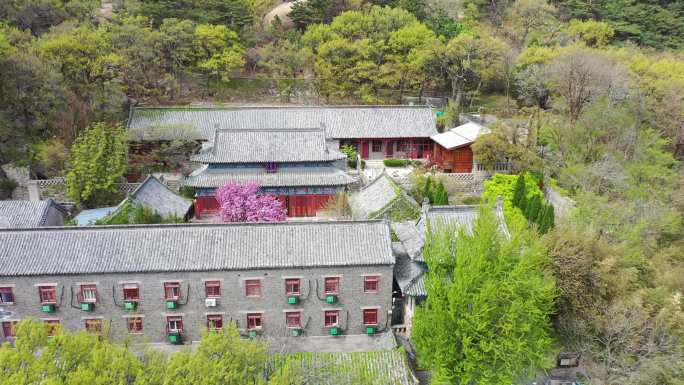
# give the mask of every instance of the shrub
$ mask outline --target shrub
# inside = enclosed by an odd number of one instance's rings
[[[0,195],[11,195],[13,191],[17,186],[17,182],[12,179],[0,179],[0,193],[4,193]]]
[[[383,162],[386,167],[406,167],[413,164],[411,160],[405,159],[385,159]]]

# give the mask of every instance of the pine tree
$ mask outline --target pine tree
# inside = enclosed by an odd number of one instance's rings
[[[537,227],[540,234],[545,234],[548,230],[549,209],[553,208],[549,205],[543,203],[535,221],[537,223],[538,227]]]
[[[541,199],[539,195],[535,195],[530,201],[526,208],[525,212],[525,216],[530,222],[534,222],[538,219],[539,212],[541,209],[542,203]]]
[[[524,201],[526,197],[525,175],[522,171],[518,176],[515,187],[513,197],[513,205],[520,208],[524,211],[524,207],[521,207],[522,201]]]
[[[432,183],[431,178],[429,175],[426,180],[423,192],[423,196],[428,199],[429,203],[433,204],[432,187]]]
[[[436,205],[448,205],[449,203],[448,198],[448,194],[442,182],[440,181],[435,190],[433,194],[433,198],[434,200],[433,204]]]

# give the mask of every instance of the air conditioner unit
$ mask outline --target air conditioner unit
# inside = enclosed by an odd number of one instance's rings
[[[206,298],[205,301],[205,306],[208,307],[213,307],[217,306],[217,302],[215,298]]]

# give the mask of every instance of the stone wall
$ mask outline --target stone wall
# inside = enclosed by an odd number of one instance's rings
[[[393,265],[371,266],[334,267],[297,269],[148,273],[85,274],[77,275],[9,277],[0,277],[0,285],[12,287],[16,303],[0,305],[6,311],[13,313],[8,320],[19,320],[29,317],[57,320],[68,330],[84,330],[84,319],[101,319],[103,324],[111,326],[111,336],[116,339],[130,337],[135,342],[167,342],[165,326],[167,316],[181,316],[183,320],[183,338],[186,343],[199,340],[201,332],[207,327],[207,314],[222,314],[225,326],[232,319],[245,334],[247,313],[262,313],[262,334],[267,337],[294,338],[285,324],[285,311],[300,311],[304,336],[327,336],[329,331],[324,324],[324,310],[340,310],[340,327],[346,335],[358,335],[366,332],[363,320],[363,308],[378,308],[379,332],[385,328],[392,301]],[[57,285],[57,308],[51,313],[42,312],[37,285]],[[77,294],[81,284],[92,284],[97,286],[97,302],[91,311],[80,310]],[[176,309],[166,309],[163,282],[181,282],[182,296]],[[123,310],[123,283],[138,283],[140,300],[135,311]],[[327,304],[323,292],[323,278],[327,276],[340,276],[340,290],[337,303]],[[215,307],[206,307],[204,284],[206,280],[221,281],[220,296]],[[285,278],[300,278],[302,287],[299,303],[291,305],[285,292]],[[248,298],[245,294],[245,279],[261,279],[261,296]],[[143,334],[128,334],[126,319],[132,316],[143,318]],[[376,275],[380,277],[378,293],[364,293],[364,275]]]
[[[6,164],[1,166],[2,169],[5,173],[9,179],[14,180],[17,184],[17,186],[12,193],[12,200],[29,200],[29,192],[27,187],[30,179],[29,169],[26,167],[17,167],[12,164]]]

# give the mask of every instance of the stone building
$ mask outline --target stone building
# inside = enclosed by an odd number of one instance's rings
[[[198,340],[203,329],[220,329],[231,321],[236,323],[243,335],[279,338],[372,334],[388,330],[391,311],[394,257],[391,246],[389,225],[383,221],[340,221],[336,222],[287,222],[279,223],[109,226],[81,228],[16,229],[0,230],[0,316],[2,323],[2,340],[12,337],[12,323],[28,317],[41,319],[48,325],[60,325],[66,329],[98,332],[106,328],[114,338],[132,337],[133,341],[187,343]]]
[[[257,182],[262,193],[274,195],[282,201],[289,217],[315,216],[318,210],[324,207],[329,199],[354,181],[346,172],[346,156],[334,148],[329,147],[324,129],[255,129],[215,130],[213,139],[202,152],[191,159],[196,162],[203,163],[204,166],[192,173],[186,180],[185,184],[196,189],[195,216],[199,220],[203,214],[215,212],[218,208],[218,203],[215,198],[217,188],[228,183],[238,183]]]
[[[20,200],[0,201],[0,229],[7,228],[26,228],[50,226],[60,226],[64,225],[65,210],[52,199],[40,201],[28,201]]]
[[[435,115],[429,106],[303,106],[219,107],[211,108],[189,107],[184,108],[140,107],[132,109],[126,126],[136,142],[146,143],[180,140],[190,140],[211,141],[217,129],[270,129],[275,127],[289,129],[324,126],[327,137],[335,141],[339,147],[346,144],[356,146],[359,154],[364,159],[407,158],[430,158],[433,148],[433,143],[430,137],[437,134]]]

